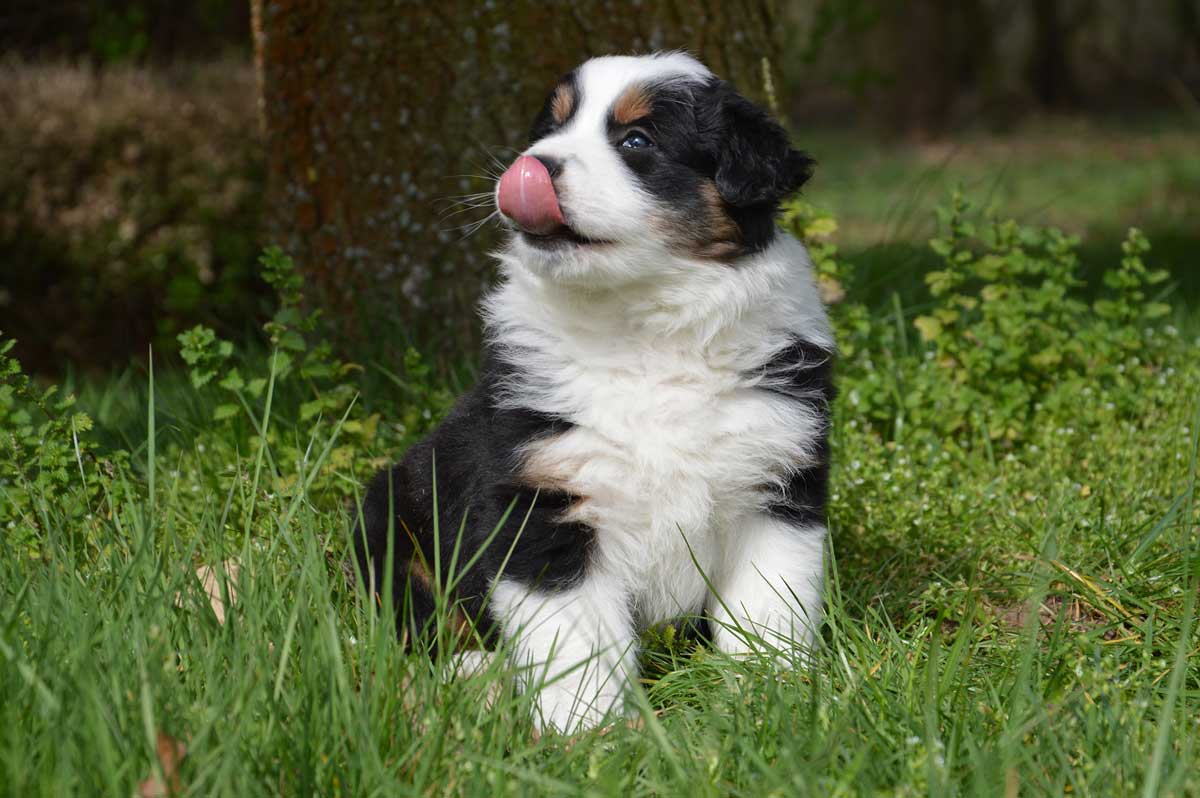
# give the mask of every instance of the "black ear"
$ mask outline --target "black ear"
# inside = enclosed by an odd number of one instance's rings
[[[815,161],[805,153],[792,148],[785,130],[762,109],[737,93],[728,83],[720,82],[713,88],[719,113],[715,182],[723,201],[734,207],[772,207],[798,190],[811,177]]]

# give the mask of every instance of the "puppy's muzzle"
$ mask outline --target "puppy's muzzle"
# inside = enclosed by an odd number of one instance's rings
[[[565,222],[549,171],[539,159],[531,156],[521,156],[501,175],[497,193],[497,199],[500,212],[511,220],[523,231],[535,235],[547,235],[564,226]]]

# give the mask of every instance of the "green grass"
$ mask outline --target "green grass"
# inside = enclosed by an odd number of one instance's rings
[[[1200,205],[1200,122],[1192,118],[1166,118],[1141,122],[1089,119],[1051,118],[1025,123],[1019,129],[1001,134],[976,132],[941,141],[922,143],[845,130],[796,130],[797,139],[818,158],[817,171],[805,194],[839,218],[842,244],[850,250],[873,244],[904,241],[923,243],[931,233],[931,212],[950,190],[960,186],[978,202],[1030,225],[1055,226],[1087,238],[1135,223],[1150,230],[1179,230],[1196,237],[1193,220]]]
[[[1200,271],[1194,267],[1194,253],[1200,249],[1200,227],[1194,221],[1200,213],[1200,124],[1195,117],[1176,116],[1136,120],[1053,118],[1024,122],[1018,129],[997,133],[976,132],[925,144],[843,129],[796,129],[796,138],[819,159],[817,171],[804,193],[811,201],[831,212],[840,221],[839,240],[846,255],[872,277],[864,288],[879,302],[887,302],[898,286],[907,299],[918,295],[921,275],[934,265],[925,244],[934,233],[933,208],[957,187],[998,214],[1038,226],[1055,226],[1084,239],[1083,263],[1086,276],[1097,278],[1129,226],[1143,227],[1155,244],[1156,260],[1175,275],[1179,292],[1194,307],[1200,299]]]
[[[302,488],[288,495],[254,487],[259,461],[253,454],[218,463],[179,430],[158,428],[158,417],[195,393],[183,388],[153,394],[138,460],[96,504],[88,521],[100,532],[84,545],[80,529],[61,525],[56,496],[36,497],[38,556],[5,544],[0,553],[0,775],[6,795],[128,795],[154,771],[156,737],[163,730],[188,746],[179,776],[191,795],[624,794],[702,795],[1195,794],[1200,671],[1196,664],[1196,464],[1200,413],[1194,394],[1163,406],[1136,430],[1114,427],[1093,443],[1054,445],[1020,463],[973,464],[967,474],[939,464],[941,453],[871,452],[890,461],[867,466],[853,460],[871,442],[840,421],[828,621],[823,646],[810,669],[780,674],[758,661],[734,661],[692,644],[655,638],[646,657],[647,691],[639,712],[644,728],[534,739],[527,699],[513,692],[503,670],[443,684],[444,664],[401,654],[386,621],[347,589],[341,558],[348,521],[346,509]],[[236,561],[241,573],[223,625],[193,573],[195,567]],[[1092,465],[1110,477],[1087,497],[1070,481],[1072,465],[1105,456],[1119,462]],[[907,530],[870,530],[879,515],[922,517]],[[881,500],[896,481],[903,485],[890,512]],[[967,489],[994,496],[991,502],[953,496]],[[317,439],[312,469],[329,442]],[[294,423],[285,407],[274,424]]]
[[[154,357],[156,366],[74,386],[97,429],[74,416],[44,432],[20,414],[38,397],[0,392],[0,573],[0,795],[132,795],[155,775],[189,795],[1001,795],[1200,795],[1200,652],[1196,606],[1200,575],[1200,342],[1189,297],[1168,282],[1155,289],[1175,304],[1174,315],[1146,325],[1099,321],[1088,304],[1069,312],[1073,336],[1097,346],[1132,330],[1135,340],[1093,351],[1073,375],[944,365],[917,335],[911,320],[946,305],[855,263],[852,302],[837,309],[839,326],[856,349],[843,360],[833,436],[832,547],[822,644],[808,667],[780,674],[762,659],[731,660],[664,626],[646,634],[637,723],[565,738],[533,733],[530,704],[500,659],[485,674],[454,678],[452,661],[403,654],[386,613],[352,589],[346,555],[352,508],[366,477],[429,428],[445,408],[443,385],[419,360],[331,369],[332,377],[303,376],[251,347],[235,357],[246,383],[261,376],[263,390],[195,387],[172,353]],[[1035,286],[1007,311],[1024,326],[997,352],[1023,357],[1042,296]],[[1000,407],[1013,378],[1037,387],[1037,401],[1016,409]],[[946,427],[945,417],[968,388],[983,397],[961,426]],[[974,322],[937,344],[960,345],[993,328]],[[1017,431],[992,436],[985,421],[1003,410]],[[158,749],[173,739],[187,747],[178,769]],[[232,418],[212,420],[233,394],[245,406]],[[1120,254],[1090,242],[1099,262],[1114,266]],[[214,567],[219,577],[207,593],[196,573]],[[290,351],[297,364],[317,350],[308,343]],[[11,445],[27,460],[10,464]]]

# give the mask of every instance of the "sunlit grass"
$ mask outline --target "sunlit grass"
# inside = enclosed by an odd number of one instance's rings
[[[214,379],[199,389],[169,352],[107,379],[66,378],[97,426],[87,446],[70,429],[68,452],[0,472],[0,619],[0,795],[686,795],[1193,795],[1200,792],[1200,651],[1196,605],[1200,576],[1200,337],[1195,305],[1180,278],[1155,288],[1175,311],[1117,356],[1127,380],[1083,385],[1067,405],[1028,407],[1019,437],[1008,439],[919,427],[908,393],[929,404],[955,392],[951,371],[920,370],[934,360],[911,323],[932,304],[916,289],[931,260],[915,249],[911,264],[859,250],[854,301],[870,311],[869,332],[843,364],[833,432],[832,543],[821,644],[807,668],[781,673],[761,659],[729,659],[672,624],[645,633],[641,689],[630,706],[633,721],[571,737],[534,734],[532,703],[501,656],[471,677],[459,674],[447,646],[436,659],[402,652],[388,609],[357,591],[347,548],[363,480],[431,425],[473,368],[467,358],[451,366],[448,386],[415,357],[397,365],[365,357],[362,370],[335,364],[327,381],[280,373],[260,343],[242,348],[236,367],[264,382],[240,416],[214,422],[214,410],[231,395]],[[304,415],[306,401],[348,389],[335,414]],[[860,403],[871,383],[876,407],[895,407],[895,418],[871,418]],[[1116,265],[1116,246],[1095,247],[1097,265]],[[24,410],[0,393],[1,420]],[[30,448],[38,444],[32,426],[19,434]],[[37,480],[43,464],[56,470],[52,480]]]
[[[1110,445],[1126,447],[1129,464],[1142,459],[1154,484],[1139,484],[1137,468],[1121,465],[1122,483],[1097,486],[1094,498],[1052,487],[1032,500],[1009,492],[1058,471],[1063,452],[1046,452],[1047,464],[938,477],[938,490],[958,490],[989,475],[1000,501],[993,509],[946,502],[909,535],[911,550],[874,563],[876,534],[851,518],[860,467],[839,463],[825,640],[810,669],[780,674],[763,661],[733,661],[684,637],[650,635],[637,724],[567,738],[534,735],[530,707],[500,662],[476,677],[445,680],[447,662],[402,654],[387,618],[352,589],[345,557],[350,508],[306,493],[302,476],[290,496],[253,484],[262,460],[252,451],[214,469],[202,467],[209,454],[157,420],[203,398],[179,380],[146,391],[143,437],[129,471],[93,510],[101,545],[80,545],[77,530],[61,525],[57,496],[36,496],[39,553],[0,547],[0,775],[8,795],[131,794],[154,774],[160,732],[187,746],[177,777],[190,795],[607,794],[723,795],[944,794],[1188,794],[1198,789],[1194,751],[1200,687],[1195,634],[1197,403],[1185,396],[1142,437],[1117,429],[1078,456],[1093,457]],[[205,590],[194,573],[201,566],[216,567],[215,589]],[[906,490],[894,502],[915,506],[930,497]],[[252,507],[245,518],[231,517],[230,506]],[[930,563],[922,541],[943,558]],[[1174,437],[1172,451],[1149,451]]]

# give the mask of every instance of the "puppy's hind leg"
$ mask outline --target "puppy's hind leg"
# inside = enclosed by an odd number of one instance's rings
[[[436,605],[431,575],[413,528],[419,532],[427,514],[424,507],[413,507],[411,488],[403,465],[379,471],[372,481],[362,502],[360,515],[352,529],[352,542],[361,577],[368,594],[379,605],[390,592],[395,613],[396,633],[409,649],[432,628]]]

